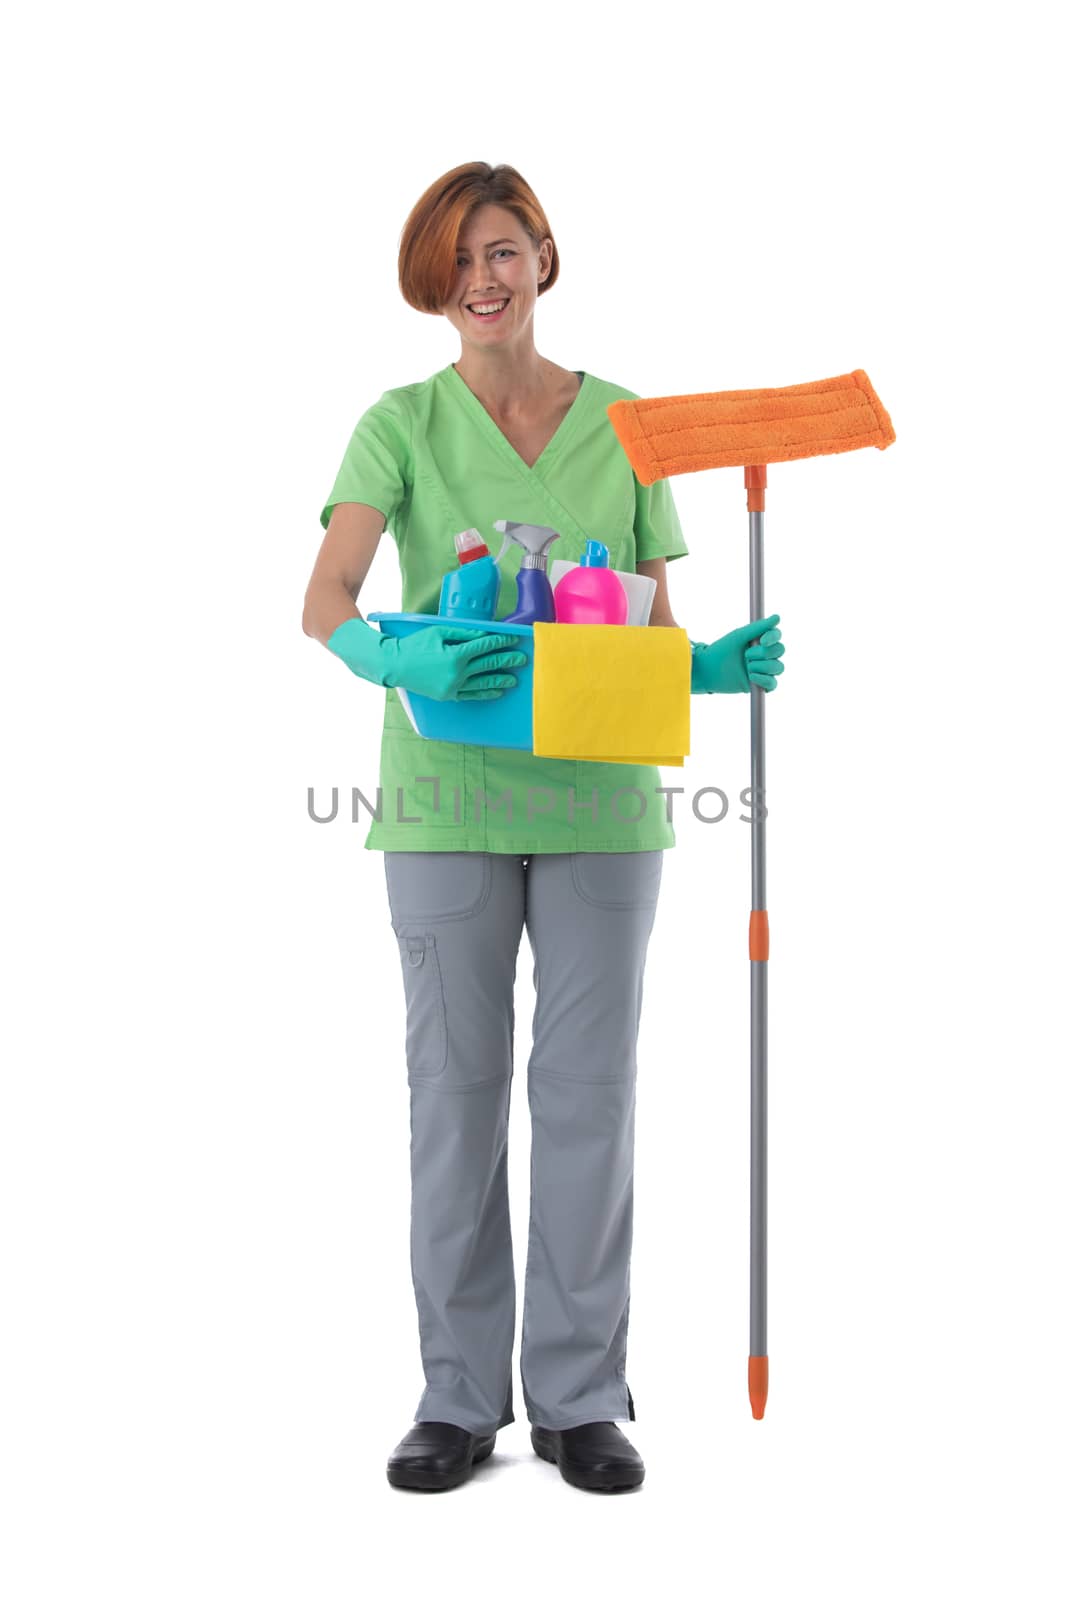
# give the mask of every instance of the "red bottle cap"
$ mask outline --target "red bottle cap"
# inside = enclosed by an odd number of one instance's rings
[[[454,536],[454,540],[460,565],[489,555],[488,547],[476,529],[468,529]]]

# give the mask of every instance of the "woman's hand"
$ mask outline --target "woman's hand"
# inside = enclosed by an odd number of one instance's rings
[[[735,629],[711,644],[692,643],[691,693],[749,693],[754,686],[771,692],[776,686],[776,679],[784,670],[784,664],[780,659],[785,650],[777,624],[780,619],[777,613]]]
[[[527,654],[519,648],[523,636],[504,633],[488,633],[449,624],[426,625],[405,636],[386,636],[356,615],[342,622],[325,642],[329,650],[343,660],[356,675],[384,687],[400,687],[438,700],[479,701],[496,699],[519,682],[513,671],[527,663]]]

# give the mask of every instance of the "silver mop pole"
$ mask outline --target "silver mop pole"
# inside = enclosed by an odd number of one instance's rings
[[[750,1401],[754,1418],[763,1418],[768,1389],[767,1312],[767,968],[769,952],[769,931],[766,898],[765,823],[765,690],[753,685],[750,691],[750,735],[752,827],[751,844],[751,906],[749,930],[750,978],[750,1346],[748,1371]],[[745,477],[749,514],[749,585],[750,621],[757,621],[764,616],[763,553],[763,521],[767,466],[745,466]]]

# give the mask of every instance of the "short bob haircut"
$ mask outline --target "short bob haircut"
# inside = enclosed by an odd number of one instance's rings
[[[511,166],[474,162],[455,167],[433,183],[421,196],[405,222],[399,247],[399,285],[404,300],[416,310],[439,315],[452,294],[456,276],[456,259],[459,237],[470,214],[482,204],[496,204],[511,210],[537,250],[547,237],[553,244],[550,272],[538,288],[538,296],[554,285],[559,273],[558,249],[542,207],[523,177]]]

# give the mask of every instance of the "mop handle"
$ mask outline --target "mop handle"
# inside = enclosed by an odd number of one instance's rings
[[[765,690],[754,685],[750,689],[750,726],[752,829],[751,842],[752,900],[749,926],[750,996],[750,1347],[748,1367],[749,1398],[754,1419],[763,1418],[768,1390],[767,1318],[767,967],[769,952],[769,928],[766,898],[765,825]],[[763,554],[763,520],[767,465],[752,465],[744,467],[749,517],[749,587],[750,621],[757,621],[764,616]]]

